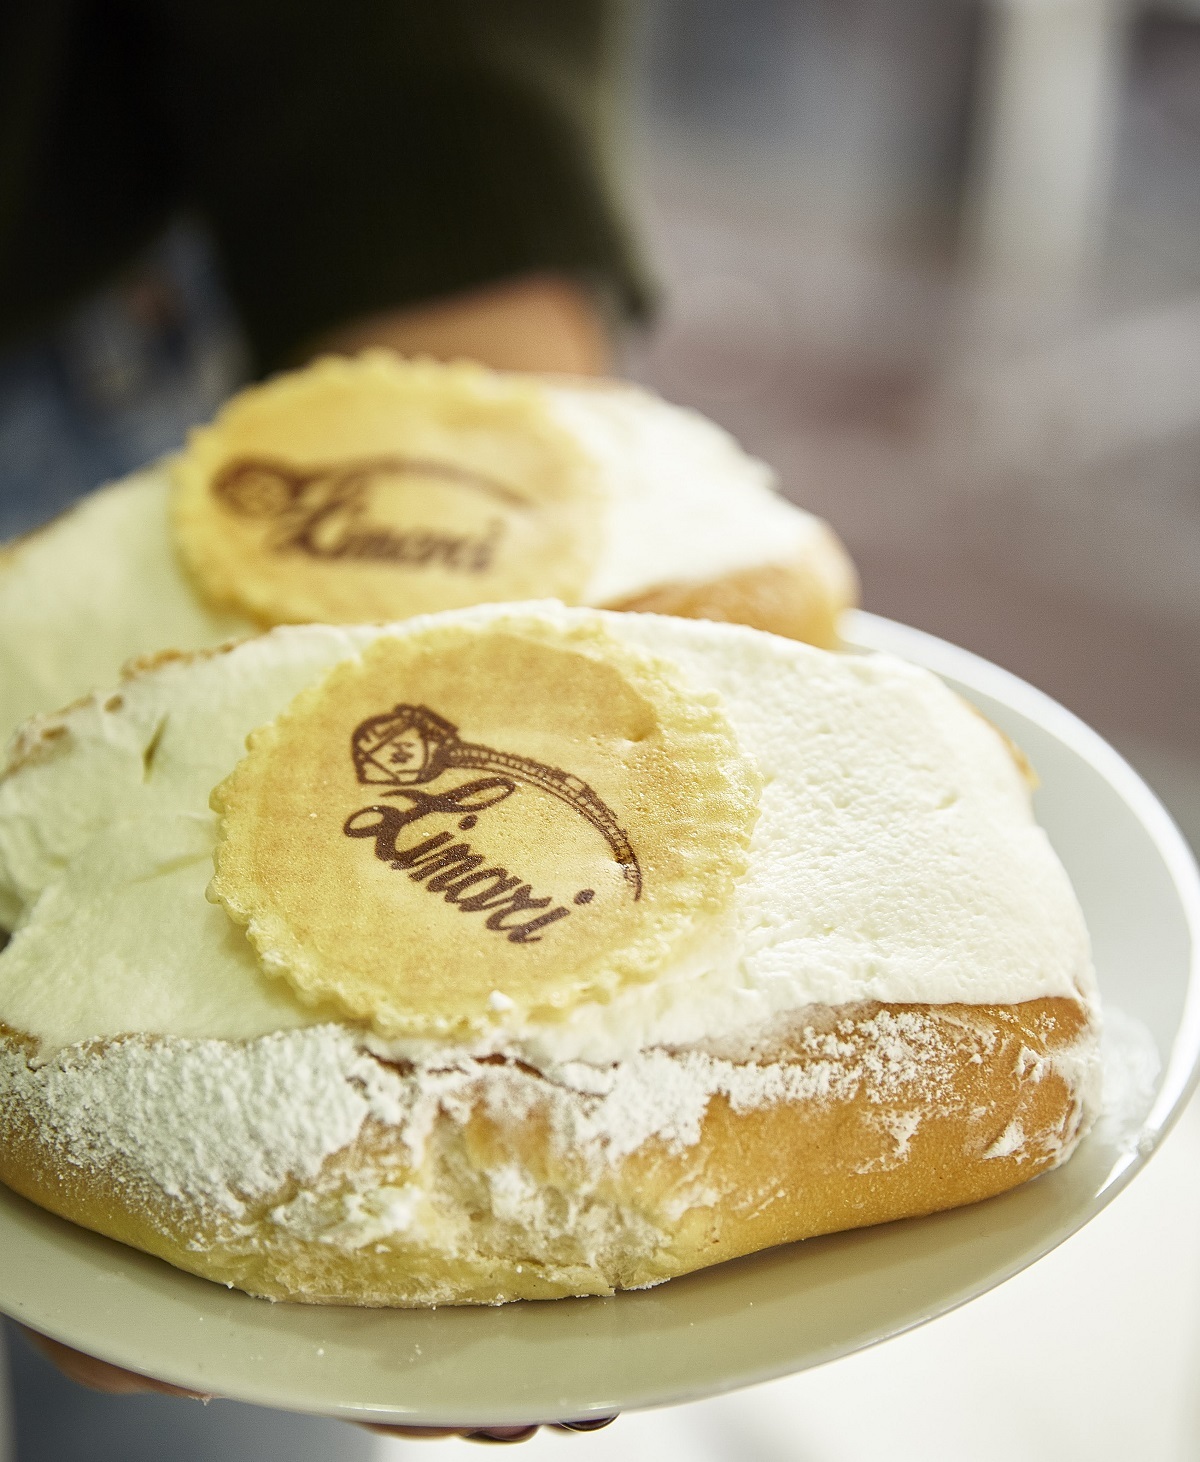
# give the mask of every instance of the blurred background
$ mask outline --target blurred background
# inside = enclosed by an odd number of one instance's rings
[[[630,188],[664,292],[657,327],[625,342],[627,372],[671,399],[704,410],[778,470],[785,493],[833,522],[862,570],[865,606],[961,643],[1029,679],[1091,722],[1136,764],[1200,847],[1200,3],[1067,0],[648,0],[639,7],[630,78]],[[1200,1459],[1200,1114],[1195,1105],[1144,1177],[1074,1241],[995,1293],[922,1331],[818,1372],[696,1407],[627,1419],[596,1437],[540,1436],[522,1457],[789,1459],[806,1462],[1008,1459]],[[244,377],[247,357],[201,228],[182,220],[122,284],[95,299],[18,364],[65,389],[75,409],[60,417],[53,393],[28,388],[0,415],[0,537],[30,527],[82,491],[171,447]],[[375,1458],[476,1456],[465,1443],[407,1443],[370,1441]],[[364,1441],[331,1427],[329,1456],[363,1456]]]
[[[661,327],[630,353],[634,376],[713,416],[779,471],[787,494],[833,521],[862,570],[865,607],[940,634],[998,661],[1061,699],[1129,754],[1200,842],[1200,4],[1047,0],[659,0],[645,9],[639,71],[637,159],[642,208],[666,288]]]

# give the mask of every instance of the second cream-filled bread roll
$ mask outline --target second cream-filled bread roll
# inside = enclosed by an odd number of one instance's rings
[[[446,366],[373,352],[352,360],[329,359],[240,393],[210,425],[194,432],[185,452],[92,494],[64,517],[0,552],[0,736],[33,712],[51,710],[113,678],[126,660],[163,648],[200,649],[281,623],[382,621],[478,603],[553,596],[565,602],[733,621],[825,646],[836,644],[839,614],[856,598],[855,574],[838,540],[823,522],[775,495],[771,473],[714,424],[628,385],[505,375],[466,364]]]

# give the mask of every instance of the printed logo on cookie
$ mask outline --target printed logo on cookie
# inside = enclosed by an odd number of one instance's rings
[[[491,569],[513,514],[531,512],[533,504],[507,486],[469,469],[430,459],[382,456],[306,468],[271,457],[245,457],[228,462],[215,476],[210,487],[216,502],[239,517],[271,524],[262,548],[275,555],[301,554],[322,561],[374,561],[412,569],[439,568],[450,573],[479,575]],[[414,514],[437,517],[437,506],[450,515],[446,524],[414,521]]]
[[[540,942],[540,930],[571,915],[567,906],[550,907],[551,897],[534,897],[532,885],[502,866],[487,866],[488,859],[444,830],[401,849],[397,840],[403,829],[429,816],[456,817],[459,831],[472,830],[481,814],[502,805],[523,783],[557,798],[592,826],[606,841],[637,901],[642,895],[642,872],[630,839],[607,804],[581,778],[529,758],[460,739],[455,724],[423,705],[397,704],[390,712],[361,721],[351,737],[351,757],[360,784],[390,787],[382,796],[404,798],[407,808],[377,804],[354,811],[342,826],[346,837],[375,839],[375,856],[443,898],[463,912],[487,912],[486,929],[505,934],[511,944]],[[439,791],[422,792],[417,784],[430,784],[457,767],[494,772]],[[575,893],[572,902],[581,907],[593,901],[596,890],[584,887]],[[528,911],[534,918],[513,924],[510,917]]]
[[[285,623],[375,623],[481,603],[553,597],[572,604],[583,598],[601,553],[607,493],[595,457],[556,418],[549,395],[535,382],[468,367],[406,361],[380,351],[355,361],[330,359],[241,392],[208,426],[190,432],[186,450],[172,461],[172,532],[184,567],[199,593],[214,606],[236,608],[262,627]]]

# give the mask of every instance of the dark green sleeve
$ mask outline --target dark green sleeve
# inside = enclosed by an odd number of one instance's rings
[[[158,128],[152,140],[154,199],[171,190],[162,182],[168,156],[176,197],[197,206],[213,227],[229,284],[262,369],[281,363],[307,337],[356,317],[536,270],[562,271],[595,283],[631,317],[646,312],[650,294],[622,208],[614,142],[626,5],[620,0],[134,0],[119,8],[138,38],[136,79],[126,131]]]

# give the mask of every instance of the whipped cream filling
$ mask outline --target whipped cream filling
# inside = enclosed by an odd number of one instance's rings
[[[649,616],[623,616],[544,603],[537,612],[564,622],[599,615],[609,633],[672,661],[695,689],[719,694],[742,748],[757,761],[765,782],[749,862],[726,919],[687,961],[603,1004],[580,1005],[562,1020],[520,1024],[502,1002],[493,1002],[494,1026],[469,1052],[356,1036],[377,1053],[424,1062],[503,1050],[547,1071],[628,1060],[641,1049],[679,1046],[758,1027],[779,1013],[856,1001],[1010,1003],[1051,995],[1094,997],[1087,931],[1065,873],[1032,816],[1027,788],[1003,738],[931,674],[888,657],[836,655],[736,626]],[[131,1032],[247,1040],[289,1027],[328,1023],[331,1013],[303,1006],[284,982],[265,976],[241,933],[202,899],[214,826],[207,795],[239,759],[247,733],[280,712],[298,691],[380,634],[416,634],[427,618],[383,628],[285,627],[221,653],[165,664],[56,717],[36,720],[15,743],[16,767],[0,784],[0,904],[19,917],[17,933],[0,958],[0,1021],[39,1039],[43,1057],[79,1041]],[[513,611],[487,606],[431,618],[490,624]]]
[[[174,551],[169,520],[169,462],[162,462],[86,497],[75,509],[0,555],[0,739],[31,714],[52,710],[116,678],[125,661],[167,646],[185,651],[256,633],[259,626],[239,613],[211,608],[194,588]],[[824,523],[774,494],[770,470],[741,451],[734,439],[705,419],[631,387],[547,386],[553,413],[597,461],[608,505],[602,553],[585,598],[599,605],[670,583],[699,583],[760,564],[803,560],[849,600],[844,554]]]
[[[841,549],[826,547],[831,534],[823,522],[777,495],[772,469],[744,452],[733,437],[709,420],[635,388],[608,385],[548,388],[555,415],[600,465],[608,501],[605,547],[588,586],[585,601],[595,605],[616,602],[668,583],[704,583],[760,564],[812,560],[814,573],[821,573],[826,556],[830,575],[841,572]]]
[[[114,682],[126,660],[167,646],[186,651],[256,632],[244,617],[210,608],[194,591],[174,558],[168,521],[169,489],[166,465],[162,462],[85,497],[78,505],[40,530],[0,551],[0,739],[6,739],[17,725],[35,713],[55,710],[98,686]]]

